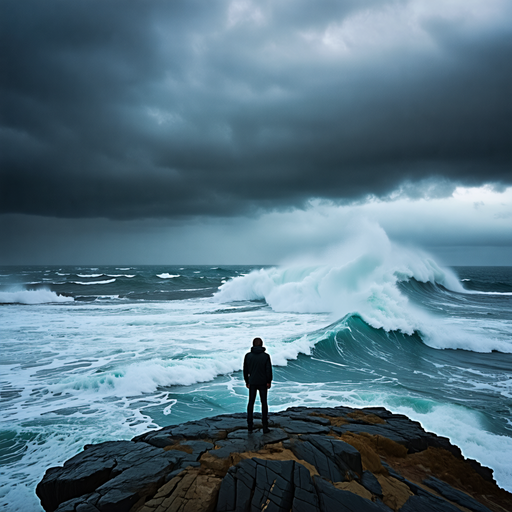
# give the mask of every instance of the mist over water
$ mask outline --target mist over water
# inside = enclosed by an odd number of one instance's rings
[[[116,439],[128,439],[149,429],[208,416],[245,410],[247,398],[240,368],[253,336],[262,337],[275,365],[275,381],[270,394],[270,412],[293,406],[382,406],[420,421],[426,429],[448,437],[469,456],[494,469],[498,484],[512,491],[512,335],[512,268],[464,267],[448,270],[423,252],[394,245],[378,227],[326,252],[296,259],[278,267],[214,266],[102,267],[5,267],[0,269],[1,400],[3,413],[0,423],[0,503],[12,510],[41,510],[33,489],[48,467],[58,465],[82,449],[84,444]]]

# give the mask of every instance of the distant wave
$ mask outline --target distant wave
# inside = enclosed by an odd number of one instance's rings
[[[0,303],[5,304],[40,304],[49,303],[72,302],[75,300],[71,297],[60,295],[50,290],[42,289],[37,290],[21,290],[0,292]]]
[[[106,274],[107,278],[108,277],[120,278],[118,277],[132,278],[136,276],[134,275],[116,274],[113,275],[111,274]]]
[[[104,280],[100,281],[80,282],[81,281],[77,282],[75,280],[74,284],[81,285],[88,285],[107,284],[112,283],[116,281],[115,277],[114,279]]]
[[[97,278],[102,276],[105,274],[75,274],[79,277],[84,278],[89,278],[87,277],[93,278]]]
[[[159,274],[156,276],[162,279],[166,279],[177,278],[181,276],[179,275],[172,275],[168,273],[161,273],[163,274]]]

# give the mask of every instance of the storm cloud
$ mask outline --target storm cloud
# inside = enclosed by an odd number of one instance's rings
[[[227,216],[305,205],[311,197],[348,202],[374,197],[449,197],[457,185],[476,186],[490,183],[499,191],[512,183],[512,23],[512,10],[510,2],[364,1],[204,2],[200,1],[3,0],[0,5],[0,35],[2,48],[0,154],[0,213],[75,218],[141,219],[150,217]]]

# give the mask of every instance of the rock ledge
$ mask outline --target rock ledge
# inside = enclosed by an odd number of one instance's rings
[[[420,424],[402,415],[393,414],[383,408],[352,409],[347,407],[325,408],[299,407],[270,415],[271,433],[264,434],[257,428],[251,435],[247,431],[245,414],[229,414],[166,427],[138,436],[131,441],[118,441],[85,446],[84,451],[69,460],[61,467],[49,468],[35,490],[46,512],[183,512],[274,511],[319,512],[342,511],[358,512],[375,511],[415,512],[448,511],[500,512],[512,510],[512,495],[497,486],[489,469],[470,459],[464,459],[459,449],[446,439],[424,431]]]

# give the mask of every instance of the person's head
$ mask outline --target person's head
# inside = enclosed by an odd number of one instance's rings
[[[253,346],[256,347],[261,347],[263,344],[263,342],[261,338],[257,337],[253,339]]]

